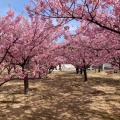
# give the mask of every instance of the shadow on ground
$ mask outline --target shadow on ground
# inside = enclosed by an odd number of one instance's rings
[[[17,82],[17,85],[16,83],[11,81],[8,85],[8,83],[0,89],[0,108],[1,106],[0,113],[0,120],[55,120],[119,120],[120,116],[120,84],[120,80],[116,80],[108,78],[94,77],[89,77],[89,81],[84,83],[82,75],[77,75],[73,72],[69,71],[70,72],[54,72],[44,79],[40,80],[31,80],[30,83],[30,89],[28,94],[26,95],[22,94],[23,84],[22,82]]]

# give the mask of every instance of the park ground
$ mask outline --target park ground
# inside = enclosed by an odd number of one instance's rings
[[[84,76],[79,74],[77,75],[76,76],[75,71],[54,71],[54,72],[45,77],[41,79],[31,80],[29,81],[30,85],[29,91],[27,95],[24,95],[23,88],[23,81],[21,80],[14,80],[7,83],[0,87],[0,120],[120,120],[120,73],[110,74],[109,75],[105,72],[96,73],[93,71],[88,71],[88,82],[84,82],[83,77]]]

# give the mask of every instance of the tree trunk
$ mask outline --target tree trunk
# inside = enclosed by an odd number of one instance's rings
[[[76,68],[76,74],[80,73],[79,72],[79,68],[77,66]]]
[[[119,59],[119,73],[120,71],[120,57]]]
[[[8,71],[8,75],[10,75],[11,70],[9,68]]]
[[[87,72],[86,68],[83,69],[84,75],[84,81],[87,81],[88,80],[87,76]]]
[[[24,78],[24,94],[27,94],[29,87],[28,78],[28,74],[26,74]]]
[[[59,64],[59,71],[62,71],[61,66],[61,64]]]
[[[12,67],[8,66],[7,70],[8,74],[9,76],[12,69]]]
[[[39,78],[41,78],[41,73],[39,71]]]
[[[117,73],[117,70],[114,70],[114,73]]]
[[[84,77],[84,81],[85,81],[89,80],[87,78],[87,71],[85,59],[83,59],[84,67],[83,66]]]
[[[101,66],[98,66],[98,72],[101,72]]]
[[[82,69],[80,69],[80,74],[82,74]]]

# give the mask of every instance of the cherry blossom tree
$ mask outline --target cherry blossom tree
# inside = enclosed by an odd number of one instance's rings
[[[42,17],[40,18],[56,18],[56,20],[58,23],[58,25],[62,25],[74,19],[75,20],[79,22],[84,21],[86,21],[89,25],[89,23],[93,23],[98,26],[102,28],[112,32],[120,35],[120,25],[119,27],[120,21],[120,8],[119,10],[120,5],[120,1],[118,0],[32,0],[31,4],[30,6],[26,6],[26,10],[27,9],[30,16],[39,15]]]
[[[51,20],[46,20],[48,21],[42,20],[37,16],[35,18],[31,18],[31,22],[30,20],[28,21],[25,17],[21,15],[16,17],[14,11],[10,10],[8,13],[8,15],[4,17],[2,17],[1,22],[1,46],[0,48],[2,52],[1,53],[1,60],[0,62],[2,66],[4,66],[10,70],[13,68],[10,68],[14,66],[15,68],[13,72],[16,76],[21,78],[24,79],[24,92],[27,93],[29,87],[28,84],[28,79],[30,76],[34,76],[35,77],[39,74],[41,73],[42,74],[47,71],[48,67],[50,67],[50,65],[51,61],[55,59],[51,58],[50,60],[51,55],[54,57],[53,49],[55,49],[55,45],[56,41],[61,34],[62,34],[63,30],[57,27],[53,28],[53,24]],[[47,22],[49,21],[49,25]],[[3,64],[1,63],[4,62]],[[9,27],[8,25],[9,23]],[[42,69],[41,67],[42,65]]]
[[[48,19],[48,18],[52,20],[55,19],[57,23],[56,26],[61,26],[67,23],[72,20],[75,20],[81,24],[85,24],[85,26],[83,28],[85,32],[84,34],[92,39],[96,39],[100,42],[96,43],[97,44],[101,43],[101,45],[96,45],[94,50],[96,54],[100,52],[99,57],[95,58],[97,59],[95,63],[100,65],[106,61],[111,63],[115,65],[115,66],[119,66],[119,50],[120,40],[119,42],[120,34],[120,9],[119,10],[120,5],[120,1],[118,0],[79,0],[81,1],[75,0],[32,0],[31,5],[26,7],[27,10],[30,16],[34,17],[34,16],[38,15],[42,18],[40,19]],[[109,43],[109,48],[106,49],[106,43]],[[96,58],[100,58],[100,55],[104,60],[102,61]],[[112,42],[114,46],[115,47],[110,48]],[[86,26],[90,26],[91,27],[87,30],[88,27]],[[77,34],[82,34],[78,32]],[[108,38],[106,37],[111,36]],[[117,43],[117,47],[116,44],[114,43]],[[101,64],[99,64],[100,62],[101,61]],[[114,52],[111,51],[113,50]],[[110,58],[109,60],[107,59]],[[110,43],[109,41],[110,39]],[[117,52],[117,56],[116,54]]]

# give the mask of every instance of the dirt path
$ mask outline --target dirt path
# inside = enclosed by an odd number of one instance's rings
[[[65,72],[61,72],[55,71],[55,72],[51,74],[47,77],[45,79],[39,80],[30,80],[30,89],[28,94],[26,95],[23,94],[23,81],[12,81],[6,84],[0,88],[0,120],[120,120],[120,80],[118,76],[115,80],[109,76],[107,78],[107,75],[103,78],[98,77],[101,75],[93,75],[93,73],[89,73],[89,81],[85,83],[83,80],[83,76],[77,75],[73,72],[71,71]]]

